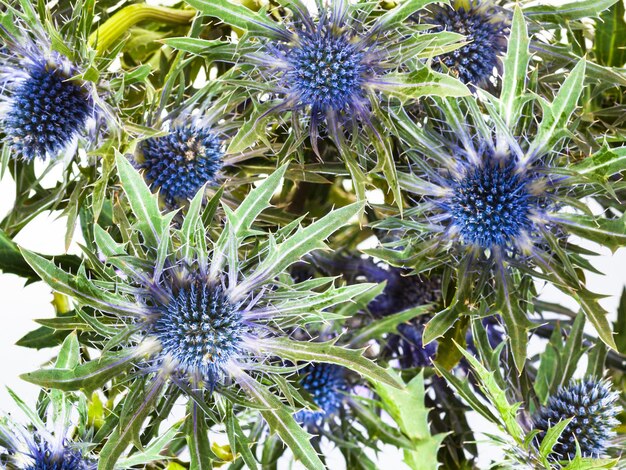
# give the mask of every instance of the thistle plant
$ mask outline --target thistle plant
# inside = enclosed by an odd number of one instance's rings
[[[208,183],[214,183],[223,164],[223,144],[218,134],[211,129],[201,124],[191,123],[175,124],[164,136],[149,137],[142,142],[139,147],[140,160],[136,166],[143,170],[152,190],[158,190],[168,204],[175,207],[176,201],[187,200],[191,199],[201,187]]]
[[[216,16],[228,24],[249,31],[235,48],[226,43],[201,53],[208,59],[224,60],[231,53],[233,62],[247,71],[248,78],[235,82],[249,90],[258,90],[254,113],[235,139],[245,148],[264,134],[268,119],[277,115],[291,118],[291,127],[297,132],[296,141],[309,137],[312,149],[318,158],[323,153],[318,144],[319,138],[327,135],[335,145],[357,187],[357,195],[363,200],[366,182],[364,170],[381,169],[395,194],[399,198],[391,142],[385,135],[388,117],[382,110],[385,105],[383,98],[396,99],[400,102],[415,100],[427,95],[460,96],[470,93],[464,85],[425,66],[421,60],[431,58],[444,51],[460,47],[457,42],[462,36],[454,33],[422,33],[407,19],[419,7],[410,4],[381,12],[373,6],[356,4],[341,0],[329,2],[316,1],[317,13],[313,16],[301,0],[282,2],[293,17],[278,24],[262,12],[256,13],[225,0],[214,2],[193,0],[188,2],[205,14]],[[378,154],[377,165],[361,163],[347,149],[352,145],[359,145],[369,154],[372,146]],[[420,7],[431,2],[419,2]]]
[[[19,415],[0,417],[0,466],[13,470],[274,469],[295,465],[310,470],[391,468],[399,458],[412,470],[487,468],[565,470],[621,467],[626,361],[626,294],[620,300],[616,316],[607,316],[609,286],[596,293],[593,276],[606,269],[595,256],[626,246],[624,112],[626,24],[622,0],[566,0],[557,6],[537,2],[397,0],[186,0],[173,5],[109,0],[0,0],[0,178],[7,212],[0,221],[0,270],[51,291],[54,312],[16,342],[53,358],[25,368],[21,377],[35,394],[32,409],[9,389]],[[44,214],[65,224],[65,254],[49,255],[53,232],[29,233]],[[6,315],[28,315],[29,301]],[[554,300],[555,288],[569,299]]]
[[[535,128],[527,113],[532,107],[532,98],[523,93],[529,61],[527,32],[521,13],[517,10],[510,33],[517,40],[510,43],[504,62],[503,84],[499,98],[483,93],[480,100],[470,97],[457,100],[437,99],[430,109],[431,117],[424,123],[401,110],[398,116],[408,151],[409,167],[401,176],[402,186],[410,196],[406,219],[386,218],[375,225],[379,228],[406,229],[407,237],[389,244],[390,249],[371,251],[394,264],[412,265],[417,272],[439,266],[456,266],[456,294],[450,306],[435,316],[426,328],[424,339],[427,344],[450,328],[459,316],[472,314],[472,306],[481,304],[500,313],[506,326],[517,368],[522,368],[530,323],[524,305],[534,296],[531,279],[536,276],[549,281],[575,299],[607,345],[615,347],[605,311],[576,275],[576,269],[588,266],[567,236],[572,234],[616,248],[626,243],[623,220],[591,215],[586,200],[603,190],[604,181],[589,173],[586,162],[573,162],[568,153],[567,138],[571,118],[582,90],[585,62],[580,62],[565,80],[552,103],[541,100],[542,118]],[[600,154],[589,156],[590,161],[600,158]]]
[[[309,429],[315,430],[321,428],[325,422],[332,420],[335,416],[343,414],[344,404],[347,394],[351,388],[349,383],[347,370],[339,365],[322,363],[318,364],[313,363],[298,371],[298,380],[301,387],[311,396],[312,400],[319,410],[301,410],[293,417]]]
[[[489,80],[494,76],[494,70],[500,70],[500,60],[506,51],[508,23],[505,16],[489,1],[455,0],[453,4],[440,7],[433,7],[431,13],[423,19],[425,23],[433,25],[433,30],[437,32],[449,31],[461,34],[466,37],[467,44],[460,48],[442,55],[434,60],[441,62],[436,68],[444,67],[452,74],[457,77],[464,83],[469,83],[483,87],[489,84]]]
[[[97,444],[92,441],[97,431],[94,418],[97,413],[93,400],[89,403],[84,398],[71,393],[55,390],[40,394],[36,411],[32,409],[9,388],[9,393],[22,413],[28,420],[25,425],[8,416],[0,418],[0,462],[4,468],[19,470],[95,470],[98,466],[98,457],[93,451]],[[178,425],[174,425],[139,452],[131,456],[125,456],[117,462],[116,469],[125,469],[131,466],[152,463],[161,459],[160,453],[178,431]],[[63,343],[55,362],[55,367],[69,369],[80,365],[79,345],[76,334],[70,334]]]
[[[68,390],[100,387],[121,374],[127,374],[132,384],[123,399],[125,408],[134,410],[132,425],[115,424],[99,456],[101,468],[111,468],[132,439],[133,429],[139,429],[162,397],[186,396],[195,428],[190,445],[203,445],[209,424],[219,424],[222,418],[209,405],[218,393],[228,400],[246,400],[262,407],[261,414],[292,449],[297,457],[315,467],[318,458],[285,405],[260,382],[290,371],[271,366],[266,360],[272,356],[291,361],[316,360],[348,367],[370,378],[396,384],[382,369],[364,358],[356,351],[348,351],[328,343],[295,342],[286,338],[283,332],[287,327],[337,319],[332,307],[370,289],[371,285],[337,288],[327,279],[321,292],[312,289],[320,283],[285,284],[280,278],[282,271],[311,250],[325,247],[319,237],[325,238],[359,211],[359,204],[343,207],[303,229],[293,223],[262,239],[261,232],[251,224],[266,206],[285,172],[284,166],[255,188],[234,212],[226,208],[227,222],[216,239],[206,240],[204,220],[210,221],[212,217],[201,213],[202,189],[196,194],[181,226],[176,228],[170,224],[174,213],[161,214],[156,199],[128,161],[119,156],[117,163],[122,185],[136,222],[121,231],[131,237],[124,245],[99,226],[95,228],[97,246],[107,262],[84,266],[75,276],[65,273],[43,258],[25,251],[24,256],[34,269],[56,290],[71,296],[87,309],[83,313],[85,328],[95,330],[101,338],[93,342],[104,351],[101,357],[71,370],[45,369],[24,375],[26,380],[43,386]],[[104,276],[96,281],[86,278],[86,270]],[[131,230],[138,230],[144,242],[140,243]]]

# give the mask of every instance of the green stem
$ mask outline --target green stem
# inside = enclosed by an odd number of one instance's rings
[[[162,22],[168,24],[189,24],[196,13],[194,10],[183,10],[164,7],[152,6],[144,4],[133,4],[122,9],[111,17],[89,36],[89,45],[95,48],[98,54],[104,53],[118,38],[122,36],[133,26],[140,22],[148,20]]]

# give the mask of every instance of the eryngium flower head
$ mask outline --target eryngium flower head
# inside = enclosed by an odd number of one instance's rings
[[[289,64],[284,77],[285,84],[303,105],[310,106],[314,111],[319,111],[329,108],[338,112],[354,106],[365,98],[362,88],[367,68],[365,64],[365,52],[352,42],[349,37],[337,31],[330,24],[325,26],[321,24],[315,31],[305,31],[301,33],[300,42],[285,53],[285,59]],[[324,22],[325,18],[319,20]]]
[[[285,99],[275,110],[309,110],[311,142],[317,151],[318,128],[323,120],[327,120],[329,133],[335,138],[341,121],[348,119],[369,122],[369,100],[367,86],[375,83],[385,55],[383,48],[379,47],[374,35],[369,35],[361,31],[359,23],[347,14],[348,4],[338,0],[331,11],[322,10],[318,19],[314,20],[307,11],[294,7],[294,22],[289,30],[284,32],[284,42],[267,41],[263,53],[252,57],[276,75],[276,93]]]
[[[96,470],[97,462],[84,456],[82,452],[70,441],[63,436],[56,436],[44,430],[42,432],[15,425],[0,425],[0,463],[4,464],[4,468],[20,470]]]
[[[326,422],[342,412],[345,400],[350,387],[345,368],[334,364],[320,363],[312,363],[302,368],[298,373],[300,386],[311,396],[313,401],[320,409],[316,411],[304,410],[297,412],[294,418],[310,430],[319,429]]]
[[[468,43],[460,48],[438,57],[434,62],[443,65],[464,83],[471,83],[477,86],[484,86],[493,75],[495,69],[499,68],[499,59],[506,51],[508,26],[497,13],[488,1],[457,0],[453,6],[435,7],[431,16],[423,21],[434,26],[433,32],[449,31],[464,35]]]
[[[161,344],[163,354],[175,360],[179,368],[189,374],[201,376],[208,384],[215,384],[219,379],[221,367],[239,350],[246,328],[243,322],[243,317],[238,305],[230,301],[221,285],[196,279],[179,288],[177,293],[172,296],[167,303],[158,306],[159,314],[152,331]]]
[[[158,137],[151,137],[142,142],[140,149],[140,156],[138,167],[145,170],[145,176],[153,190],[159,190],[168,205],[174,205],[178,201],[192,198],[204,184],[214,182],[222,165],[222,142],[216,132],[203,126],[195,124],[183,124],[173,126],[166,135]]]
[[[78,68],[62,55],[49,49],[49,45],[42,43],[36,45],[31,42],[20,43],[14,38],[9,39],[6,53],[0,53],[0,58],[5,64],[0,77],[0,83],[2,90],[0,117],[4,127],[7,142],[19,156],[27,160],[54,158],[73,148],[79,135],[86,130],[89,118],[94,114],[94,105],[91,95],[93,91],[92,85],[75,77],[79,74]]]
[[[525,239],[534,231],[532,215],[541,209],[541,199],[534,194],[533,184],[537,178],[533,173],[519,167],[510,155],[496,157],[491,149],[485,149],[477,162],[457,168],[458,172],[447,180],[447,195],[438,203],[449,218],[450,223],[448,230],[451,235],[456,234],[463,243],[488,248],[496,246],[502,247],[511,246],[518,239]]]
[[[540,409],[534,418],[535,429],[541,431],[537,438],[540,443],[548,429],[564,419],[572,419],[562,433],[553,450],[554,454],[561,460],[574,459],[576,455],[576,442],[580,447],[582,457],[598,458],[604,455],[614,435],[613,430],[618,423],[616,417],[622,408],[616,404],[619,397],[617,392],[612,391],[610,381],[601,381],[592,377],[584,379],[571,381],[569,385],[561,388],[549,398],[547,404]]]

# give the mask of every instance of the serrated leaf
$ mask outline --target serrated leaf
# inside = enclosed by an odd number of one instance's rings
[[[384,369],[362,356],[362,351],[346,349],[335,345],[331,342],[308,342],[294,341],[287,338],[273,338],[269,339],[258,340],[258,346],[281,357],[295,361],[309,361],[336,364],[358,373],[375,383],[380,382],[395,387],[401,386],[396,379]]]
[[[396,2],[396,6],[390,9],[386,12],[378,19],[375,27],[384,29],[386,30],[405,21],[410,16],[417,12],[425,6],[438,0],[404,0],[400,2]],[[449,0],[444,0],[437,3],[444,4],[449,4]]]
[[[109,380],[115,376],[121,371],[127,368],[129,363],[137,357],[137,352],[132,350],[113,353],[77,366],[71,369],[67,368],[54,368],[40,369],[36,371],[20,375],[23,380],[45,388],[50,388],[68,391],[73,391],[83,389],[90,392],[100,387]]]
[[[603,246],[607,247],[614,253],[619,247],[626,246],[626,214],[619,218],[611,219],[600,217],[592,217],[580,214],[574,214],[562,213],[557,216],[558,221],[561,225],[565,226],[568,232],[598,243]]]
[[[326,248],[324,240],[337,230],[345,225],[363,209],[363,203],[355,203],[333,211],[315,222],[293,234],[285,241],[270,248],[266,257],[248,277],[231,291],[231,297],[236,298],[249,292],[257,286],[278,275],[286,268],[313,250]]]
[[[356,345],[365,343],[371,339],[376,338],[381,338],[383,334],[388,333],[395,332],[398,325],[406,322],[426,313],[432,308],[429,304],[419,306],[377,319],[371,322],[359,330],[355,331],[355,336],[351,339],[351,343]]]
[[[524,8],[525,15],[534,21],[560,23],[588,17],[596,17],[602,12],[620,0],[575,0],[573,1],[561,3],[557,6],[544,4],[531,6]]]
[[[432,436],[430,430],[428,416],[430,409],[425,406],[424,372],[422,371],[413,378],[404,388],[391,387],[380,383],[376,384],[376,390],[384,404],[384,408],[399,426],[402,432],[410,439],[412,444],[411,449],[404,449],[405,463],[414,470],[437,470],[439,466],[437,455],[442,442],[446,435],[445,433]],[[391,375],[395,375],[397,380],[401,380],[397,374],[390,370]]]
[[[94,286],[93,283],[83,276],[72,276],[57,267],[51,262],[40,256],[27,250],[21,249],[22,254],[24,258],[46,284],[59,292],[67,295],[83,303],[106,312],[132,316],[143,313],[139,305],[132,304],[121,297],[115,294],[101,290]]]
[[[626,170],[626,147],[611,148],[604,146],[602,149],[573,166],[568,168],[581,175],[586,175],[595,176],[605,181],[609,177]]]
[[[506,430],[510,436],[514,438],[517,443],[522,443],[524,440],[524,432],[517,420],[517,413],[521,403],[511,404],[509,403],[506,395],[506,391],[499,386],[493,372],[488,371],[474,356],[459,346],[459,349],[479,378],[479,385],[489,398],[491,403],[496,407]]]
[[[548,458],[563,432],[573,418],[568,418],[560,421],[549,428],[541,442],[539,451],[542,461],[547,468],[551,468]]]
[[[199,55],[203,54],[208,49],[218,46],[226,45],[227,43],[219,39],[210,40],[188,37],[176,37],[172,38],[165,38],[160,41],[173,48],[183,51]]]
[[[137,218],[137,227],[144,238],[148,247],[156,248],[161,237],[165,226],[163,218],[159,209],[157,196],[153,195],[141,176],[124,156],[118,154],[116,158],[116,163],[123,190],[124,190],[134,214]]]
[[[528,157],[532,159],[543,154],[546,151],[557,141],[565,135],[566,127],[570,117],[574,111],[584,87],[584,80],[586,65],[585,59],[581,59],[570,73],[561,86],[551,105],[544,104],[543,109],[544,113],[536,134],[531,144],[527,153]]]
[[[466,85],[449,75],[434,71],[427,67],[422,67],[416,71],[405,73],[390,73],[386,75],[384,83],[375,85],[375,88],[386,94],[399,98],[401,102],[411,101],[425,96],[454,97],[469,96],[470,92]]]
[[[113,470],[118,464],[118,460],[124,451],[138,435],[141,426],[151,411],[153,410],[155,398],[159,395],[163,388],[165,383],[164,376],[160,375],[155,378],[147,392],[132,402],[132,410],[128,409],[131,404],[127,397],[124,403],[124,412],[128,417],[122,427],[121,421],[115,428],[113,432],[108,438],[99,454],[98,470]],[[138,385],[144,385],[138,381],[134,383]]]
[[[263,15],[252,11],[244,6],[233,3],[227,0],[184,0],[189,4],[207,16],[218,18],[225,23],[248,31],[256,35],[276,39],[289,40],[289,36],[287,32]]]
[[[278,434],[284,443],[290,448],[294,455],[309,470],[322,470],[326,469],[310,442],[310,435],[300,427],[284,404],[270,391],[243,371],[239,369],[232,371],[235,379],[260,407],[259,411],[272,431]]]
[[[603,11],[600,15],[600,19],[595,24],[595,35],[594,48],[596,55],[596,61],[602,65],[612,67],[623,67],[626,62],[626,32],[625,9],[623,0],[618,0],[609,8]]]
[[[508,46],[507,53],[503,62],[503,69],[502,88],[500,96],[500,110],[505,123],[509,126],[516,123],[519,119],[525,91],[526,87],[526,77],[528,66],[530,60],[529,47],[529,40],[526,22],[520,7],[516,4],[514,12],[510,35],[508,41]]]
[[[512,285],[512,281],[505,268],[500,266],[496,284],[496,308],[500,312],[505,324],[507,333],[510,339],[510,347],[517,370],[521,373],[525,363],[526,357],[529,330],[532,325],[525,312],[520,306],[520,300],[511,291]]]

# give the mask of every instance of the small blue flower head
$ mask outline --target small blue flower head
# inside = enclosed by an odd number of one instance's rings
[[[517,239],[523,239],[533,232],[532,214],[542,206],[540,200],[533,192],[533,183],[536,177],[517,166],[515,160],[509,156],[496,157],[489,149],[485,149],[478,161],[459,169],[457,175],[451,174],[447,184],[447,195],[439,204],[449,218],[449,233],[457,235],[464,244],[479,246],[483,248],[512,246]]]
[[[26,160],[55,158],[61,155],[74,150],[78,136],[86,131],[88,123],[94,114],[94,103],[92,99],[93,85],[76,78],[79,74],[78,68],[65,57],[58,53],[50,50],[48,45],[31,42],[19,43],[16,39],[9,37],[7,51],[0,54],[0,58],[6,64],[0,78],[1,95],[0,116],[5,131],[6,141],[20,157]]]
[[[434,62],[441,64],[464,83],[479,86],[484,86],[494,74],[494,70],[499,68],[499,58],[506,53],[508,25],[487,0],[455,0],[454,5],[435,7],[430,18],[424,20],[429,24],[434,25],[433,32],[449,31],[464,35],[468,43],[460,48],[439,57]]]
[[[302,104],[311,107],[316,113],[328,108],[338,111],[349,109],[364,99],[363,89],[364,75],[367,69],[364,62],[365,54],[345,33],[334,28],[331,20],[324,16],[320,19],[320,25],[313,31],[304,31],[301,35],[299,42],[286,52],[286,59],[289,64],[284,77],[285,83]]]
[[[351,388],[345,368],[334,364],[320,363],[311,363],[300,370],[298,374],[301,387],[308,393],[319,410],[315,411],[303,410],[297,412],[294,418],[310,430],[320,429],[325,423],[342,412],[347,395]]]
[[[82,451],[66,438],[54,436],[47,431],[32,430],[16,425],[0,424],[0,461],[5,467],[18,470],[95,470],[98,462],[83,455]]]
[[[543,439],[548,429],[564,419],[573,418],[564,430],[553,450],[554,454],[561,460],[574,459],[576,455],[576,442],[580,446],[582,457],[590,457],[595,458],[603,456],[615,434],[613,430],[619,423],[616,418],[621,409],[616,403],[619,397],[617,392],[612,391],[610,382],[591,377],[581,380],[573,380],[568,386],[560,388],[537,413],[534,418],[535,429],[539,430],[538,441]]]
[[[393,51],[400,47],[396,40],[385,35],[390,32],[381,27],[368,28],[352,11],[348,1],[336,0],[329,9],[320,8],[318,17],[314,18],[302,5],[295,2],[290,5],[295,19],[285,30],[281,29],[278,40],[267,41],[258,53],[250,55],[251,60],[261,66],[263,77],[271,80],[276,93],[283,101],[269,111],[292,111],[296,114],[303,111],[309,115],[308,127],[313,148],[318,153],[317,140],[322,124],[326,123],[325,130],[331,138],[337,138],[345,122],[360,123],[371,128],[371,108],[370,101],[375,95],[373,88],[384,83],[384,70],[400,67],[392,62]],[[383,47],[379,40],[382,36],[388,40],[389,48]]]
[[[151,137],[142,142],[139,149],[138,167],[144,170],[145,177],[153,190],[159,190],[168,205],[174,206],[176,202],[191,199],[202,186],[207,183],[212,183],[218,178],[218,173],[222,166],[223,150],[223,143],[217,132],[200,124],[192,123],[174,124],[165,136]]]
[[[178,291],[169,296],[166,303],[158,305],[156,319],[152,328],[152,333],[158,340],[162,348],[162,356],[177,362],[177,369],[192,377],[198,378],[207,383],[213,388],[220,378],[220,372],[228,360],[239,351],[246,330],[240,306],[230,301],[221,285],[204,281],[200,277],[177,289]]]

